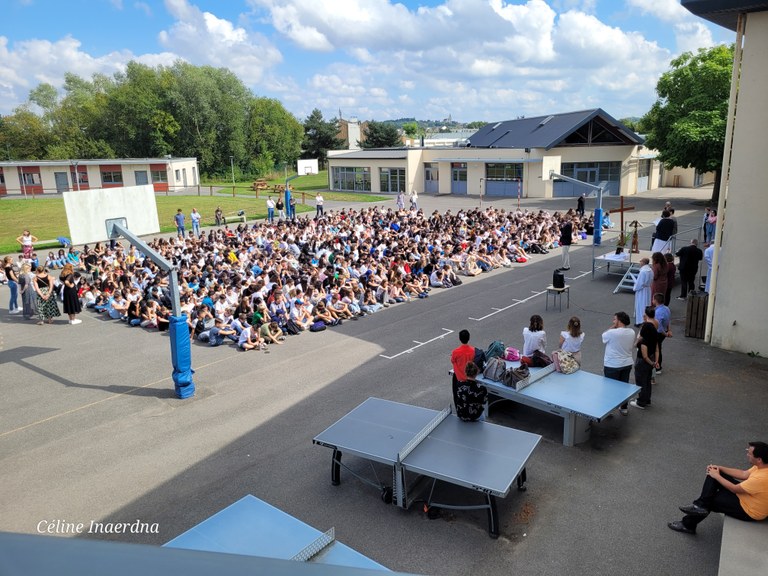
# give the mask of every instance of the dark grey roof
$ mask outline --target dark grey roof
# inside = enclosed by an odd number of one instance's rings
[[[341,158],[346,159],[407,159],[407,149],[401,148],[395,149],[367,149],[355,150],[340,154],[336,154],[329,156],[329,160],[339,159]]]
[[[505,121],[488,124],[468,139],[470,147],[491,148],[542,148],[547,150],[558,145],[641,144],[645,141],[631,130],[599,108],[596,109]],[[591,123],[593,128],[588,135],[585,130]]]
[[[682,0],[681,5],[695,15],[701,17],[721,26],[735,31],[737,26],[737,21],[739,13],[760,12],[768,10],[768,2],[755,0]]]

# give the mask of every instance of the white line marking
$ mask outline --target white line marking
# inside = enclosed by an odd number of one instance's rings
[[[514,307],[522,303],[524,303],[546,292],[546,290],[537,292],[532,291],[532,295],[527,298],[521,300],[515,299],[513,304],[511,304],[503,308],[491,308],[495,311],[483,316],[478,318],[470,317],[467,319],[474,321],[481,321],[490,317],[500,312],[502,312]]]
[[[391,356],[380,354],[381,357],[388,359],[392,359],[396,358],[401,355],[410,353],[420,347],[430,343],[434,341],[442,339],[455,331],[443,328],[444,333],[422,343],[423,342],[412,341],[417,344],[417,345]]]

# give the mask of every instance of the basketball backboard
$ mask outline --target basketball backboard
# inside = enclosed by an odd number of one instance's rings
[[[319,164],[317,159],[299,159],[297,165],[297,172],[299,176],[313,175],[318,174],[319,170]]]

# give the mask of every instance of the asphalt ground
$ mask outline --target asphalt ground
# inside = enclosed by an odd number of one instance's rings
[[[7,314],[8,288],[0,287],[0,374],[0,530],[34,534],[57,520],[76,523],[136,521],[158,524],[159,534],[79,535],[161,545],[249,492],[322,531],[334,525],[337,539],[395,571],[428,574],[508,574],[514,570],[535,574],[717,574],[723,519],[715,514],[700,525],[696,537],[670,532],[665,523],[681,516],[676,508],[697,496],[708,463],[746,467],[745,442],[765,439],[766,360],[708,347],[703,341],[684,337],[685,302],[671,301],[674,337],[664,342],[664,373],[657,378],[652,407],[594,425],[590,440],[574,447],[562,446],[562,419],[508,402],[492,412],[490,420],[540,434],[544,437],[528,464],[528,490],[499,500],[501,538],[489,539],[484,512],[446,512],[433,521],[416,508],[406,511],[382,503],[377,492],[343,472],[341,486],[330,485],[331,450],[311,444],[314,436],[371,395],[441,410],[450,403],[449,356],[463,327],[471,330],[473,344],[483,347],[496,338],[519,348],[530,314],[542,314],[551,349],[571,315],[580,316],[584,328],[583,369],[601,373],[603,352],[600,336],[617,310],[633,311],[633,295],[627,292],[612,293],[619,277],[591,273],[593,248],[588,241],[573,246],[567,281],[571,286],[570,308],[545,311],[544,292],[560,262],[559,252],[534,256],[529,263],[481,275],[449,290],[433,290],[429,299],[397,305],[374,315],[319,334],[301,334],[266,354],[193,344],[196,396],[182,401],[173,396],[169,338],[83,312],[83,325],[69,326],[64,318],[44,327]],[[662,189],[628,200],[631,218],[650,223],[668,198],[674,202],[681,230],[697,228],[709,190]],[[426,212],[478,205],[478,197],[419,197]],[[522,200],[523,207],[553,210],[575,206],[575,199]],[[367,473],[369,464],[348,459],[347,464]],[[497,206],[516,208],[516,198],[492,202]],[[470,501],[479,495],[445,488]],[[641,232],[641,248],[650,243],[648,227]],[[604,205],[613,210],[619,200],[611,197]],[[598,253],[611,251],[608,237]],[[378,468],[384,480],[392,472]]]

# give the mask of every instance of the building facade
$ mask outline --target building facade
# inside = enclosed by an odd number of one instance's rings
[[[470,136],[462,146],[432,146],[374,150],[330,151],[328,157],[330,190],[381,193],[392,193],[416,191],[420,193],[545,198],[579,195],[589,188],[561,179],[550,179],[550,173],[560,174],[594,185],[602,186],[605,193],[615,195],[630,195],[659,186],[663,169],[653,154],[644,148],[642,138],[600,109],[590,110],[488,124]]]
[[[165,192],[199,185],[199,176],[196,158],[161,158],[157,159],[117,159],[10,161],[0,161],[0,195],[29,195],[52,194],[71,191],[152,184],[156,192]]]

